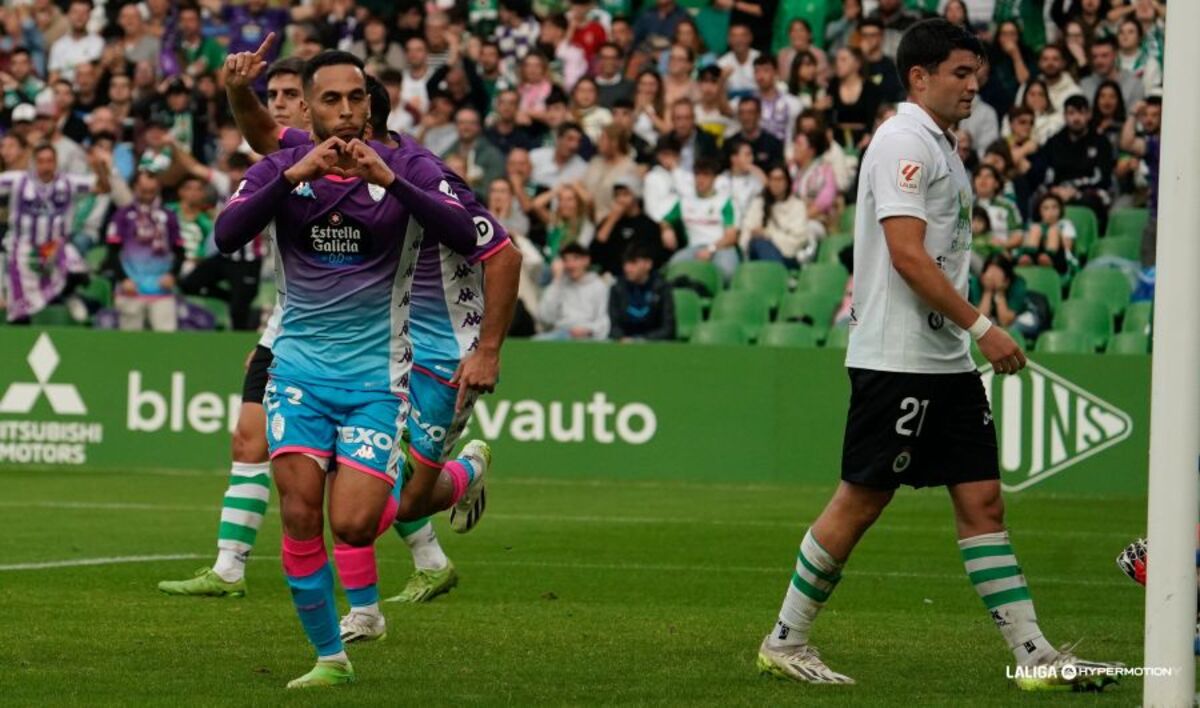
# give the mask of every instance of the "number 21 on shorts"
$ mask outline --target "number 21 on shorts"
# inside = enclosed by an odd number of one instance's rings
[[[895,429],[899,435],[907,437],[919,437],[921,432],[928,408],[929,399],[918,399],[914,397],[906,397],[900,403],[901,415],[896,422]],[[916,425],[915,432],[911,426],[915,418]]]

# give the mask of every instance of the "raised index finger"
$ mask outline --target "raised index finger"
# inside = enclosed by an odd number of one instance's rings
[[[270,32],[264,39],[257,50],[254,52],[254,56],[259,59],[262,59],[273,44],[276,36],[274,32]]]

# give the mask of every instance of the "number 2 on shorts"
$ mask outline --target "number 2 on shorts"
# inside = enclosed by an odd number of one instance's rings
[[[914,397],[907,397],[902,400],[900,407],[903,413],[896,423],[895,429],[898,434],[908,437],[919,437],[923,426],[929,403],[929,399],[918,399]],[[914,432],[908,425],[918,415],[916,431]]]

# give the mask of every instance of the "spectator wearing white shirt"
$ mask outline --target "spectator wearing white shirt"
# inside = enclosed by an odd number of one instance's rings
[[[81,63],[100,60],[105,46],[104,40],[99,36],[88,31],[88,23],[92,8],[91,0],[73,0],[69,6],[66,15],[70,28],[69,32],[54,42],[49,52],[48,71],[52,78],[62,77],[71,81],[74,77],[74,67]]]
[[[766,177],[762,169],[755,165],[753,148],[749,143],[739,137],[733,137],[729,145],[729,168],[717,178],[716,185],[717,192],[729,198],[733,202],[735,217],[735,225],[741,230],[752,201],[760,195],[765,185]]]
[[[563,248],[561,260],[556,260],[552,266],[554,273],[554,281],[543,291],[538,311],[538,319],[545,330],[533,338],[541,340],[601,340],[607,338],[610,330],[610,319],[608,311],[609,287],[601,277],[590,271],[590,257],[587,250],[576,242]]]
[[[660,222],[683,196],[694,192],[692,173],[682,169],[679,142],[674,136],[668,134],[659,140],[655,148],[656,165],[645,175],[643,188],[644,210],[651,219]]]
[[[569,92],[578,80],[588,72],[588,61],[582,49],[570,42],[567,35],[568,25],[566,17],[560,13],[548,17],[541,23],[540,43],[547,47],[553,47],[554,65],[551,69],[557,69],[561,74],[563,86]]]
[[[1056,113],[1062,114],[1065,106],[1066,99],[1073,95],[1083,95],[1078,85],[1067,71],[1067,58],[1061,46],[1057,45],[1047,45],[1039,52],[1038,67],[1047,89],[1050,103]]]
[[[1119,50],[1117,60],[1119,68],[1128,71],[1141,80],[1147,93],[1162,86],[1162,69],[1158,61],[1144,44],[1144,31],[1141,24],[1134,18],[1128,17],[1120,23],[1117,36]]]
[[[734,98],[752,94],[756,88],[754,73],[754,61],[761,55],[759,51],[752,48],[753,34],[750,28],[743,24],[731,26],[728,33],[729,51],[720,57],[717,63],[725,77],[726,89],[729,96]]]
[[[577,181],[582,179],[587,170],[587,163],[578,154],[583,132],[578,124],[571,122],[561,124],[556,132],[556,139],[554,145],[535,149],[530,154],[532,169],[531,183],[546,188],[554,188],[564,183]]]

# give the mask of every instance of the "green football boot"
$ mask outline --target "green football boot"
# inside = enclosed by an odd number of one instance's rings
[[[428,602],[442,594],[447,593],[458,584],[459,579],[455,567],[452,562],[448,562],[445,568],[437,570],[418,569],[412,574],[403,590],[397,595],[387,599],[386,602],[418,603]]]
[[[228,582],[224,580],[210,568],[200,568],[191,579],[179,581],[163,581],[158,584],[158,590],[169,595],[192,596],[225,597],[243,598],[246,593],[246,584],[244,578],[238,580],[234,582]]]
[[[334,661],[318,660],[314,668],[304,675],[291,681],[287,685],[287,689],[331,687],[355,682],[355,676],[353,668],[349,661]]]

